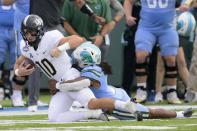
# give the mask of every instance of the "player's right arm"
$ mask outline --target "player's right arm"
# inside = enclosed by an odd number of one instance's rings
[[[125,0],[124,3],[123,8],[124,6],[125,11],[125,15],[126,21],[128,26],[132,26],[136,24],[136,18],[132,16],[133,5],[135,1],[136,0]]]
[[[76,48],[77,47],[81,44],[86,41],[85,39],[79,36],[75,35],[70,35],[72,36],[64,37],[59,41],[59,42],[58,46],[51,50],[51,56],[53,57],[57,57],[63,52],[67,50]]]
[[[16,61],[14,67],[14,71],[15,75],[20,76],[27,76],[31,74],[32,74],[35,69],[36,68],[30,68],[29,70],[29,68],[31,65],[30,64],[24,65],[25,60],[29,58],[24,57],[26,56],[21,55]]]

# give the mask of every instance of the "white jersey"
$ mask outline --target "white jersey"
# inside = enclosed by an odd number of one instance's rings
[[[66,52],[62,52],[60,56],[56,58],[52,58],[49,52],[59,44],[59,40],[64,37],[58,30],[52,30],[54,31],[49,31],[44,34],[40,42],[39,43],[37,50],[27,44],[23,41],[20,45],[21,45],[20,47],[22,54],[26,57],[30,59],[50,78],[52,78],[58,81],[66,80],[65,79],[67,73],[67,76],[70,69],[71,71],[71,59]]]

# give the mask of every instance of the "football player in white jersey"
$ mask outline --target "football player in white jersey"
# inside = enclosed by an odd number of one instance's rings
[[[72,67],[71,63],[71,59],[66,52],[66,50],[74,48],[80,45],[84,40],[78,36],[74,36],[64,37],[61,33],[56,30],[45,32],[43,32],[43,21],[39,16],[35,15],[29,15],[25,17],[22,23],[21,29],[21,33],[23,37],[24,41],[21,45],[21,50],[22,54],[17,60],[14,67],[15,74],[18,76],[26,76],[31,74],[34,70],[34,68],[30,68],[31,65],[29,64],[24,65],[26,59],[32,60],[48,77],[60,82],[68,81],[72,81],[74,79],[79,77],[80,75],[79,71]],[[84,119],[92,118],[96,118],[104,120],[107,120],[106,116],[102,112],[101,110],[96,110],[97,109],[108,109],[112,107],[105,103],[107,102],[105,101],[112,102],[114,101],[108,98],[96,99],[94,95],[89,88],[82,88],[79,90],[64,92],[57,92],[51,99],[48,112],[48,116],[50,121],[61,122],[65,122],[76,121]],[[74,100],[78,101],[85,107],[89,109],[95,109],[95,110],[90,110],[82,112],[73,112],[69,110]],[[89,79],[84,79],[75,84],[71,84],[70,87],[76,88],[80,86],[84,87],[88,87],[89,83]],[[132,102],[130,102],[125,106],[129,107],[126,109],[132,112],[136,111]]]

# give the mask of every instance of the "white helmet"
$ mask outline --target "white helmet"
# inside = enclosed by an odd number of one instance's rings
[[[90,42],[86,42],[84,43],[79,46],[73,51],[72,56],[74,63],[76,63],[79,67],[83,68],[83,67],[95,64],[100,64],[101,60],[101,52],[99,48],[95,45]]]

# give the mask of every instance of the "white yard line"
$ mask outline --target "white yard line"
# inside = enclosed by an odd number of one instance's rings
[[[28,110],[14,110],[14,109],[13,107],[13,111],[9,109],[9,111],[6,110],[8,109],[2,110],[0,110],[0,116],[12,116],[27,115],[29,116],[34,115],[47,115],[48,111],[47,109],[43,110],[44,109],[40,110],[39,110],[35,112],[28,112]],[[162,108],[172,110],[183,110],[189,108],[197,109],[197,105],[151,105],[147,107],[154,108]],[[77,108],[73,108],[74,111],[80,111],[85,110],[87,109]]]

